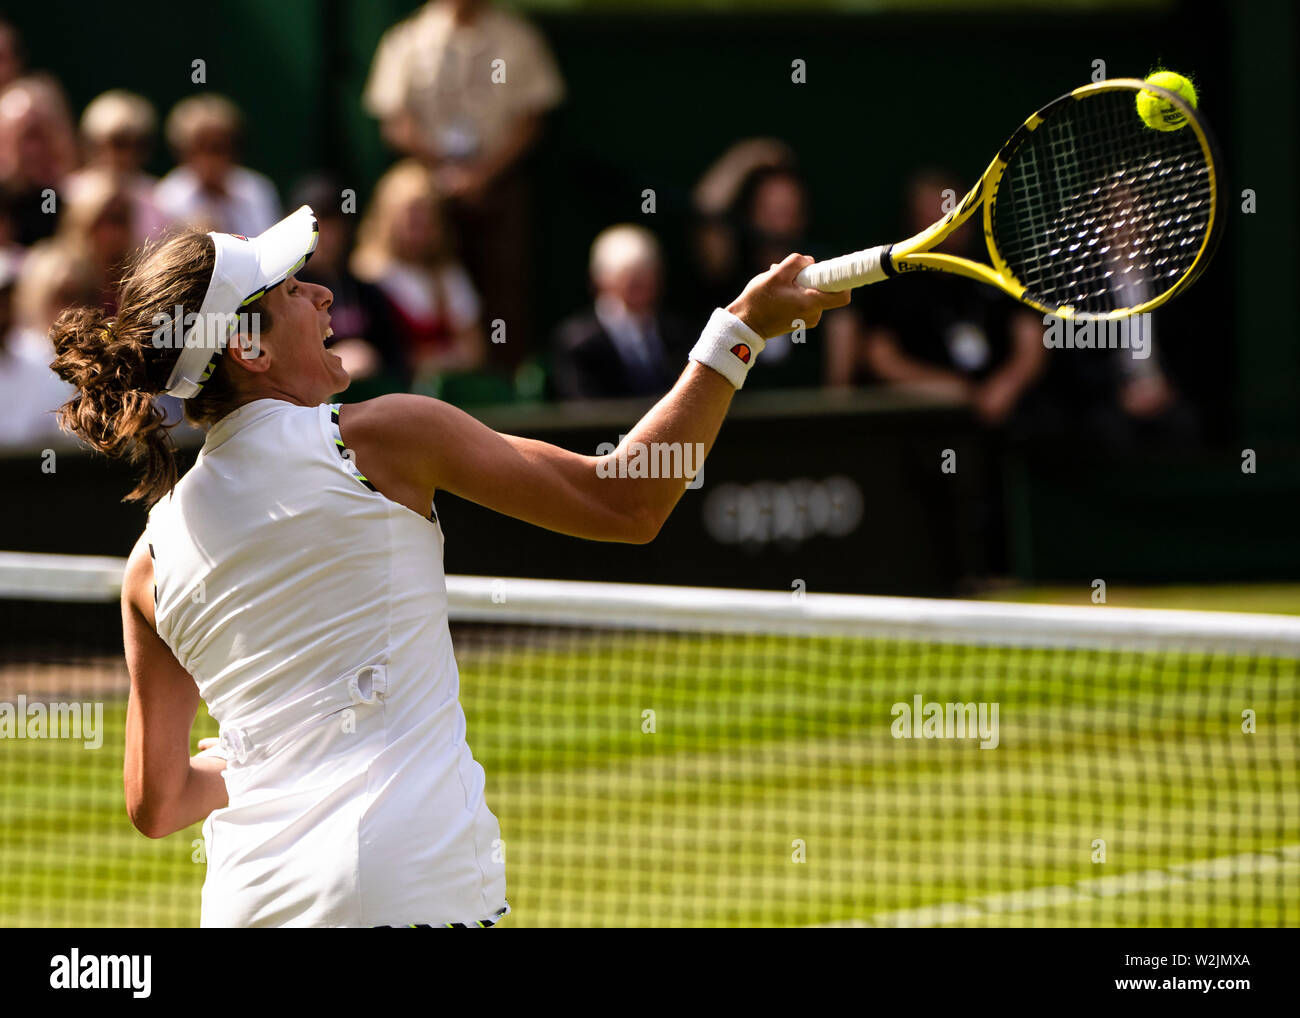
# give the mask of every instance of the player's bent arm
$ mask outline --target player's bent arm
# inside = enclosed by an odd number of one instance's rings
[[[223,775],[225,761],[217,757],[189,757],[190,735],[200,702],[197,686],[156,632],[153,608],[153,565],[143,536],[130,554],[123,582],[122,608],[125,651],[131,681],[127,712],[124,787],[128,813],[136,829],[150,838],[161,838],[205,819],[214,810],[228,805]]]
[[[360,469],[386,496],[413,487],[425,508],[434,491],[444,490],[508,516],[572,536],[601,541],[644,543],[653,539],[690,479],[618,477],[616,451],[604,457],[576,453],[541,441],[498,433],[455,407],[427,397],[395,394],[341,408],[340,430]],[[675,441],[700,443],[707,455],[735,390],[724,378],[699,364],[690,364],[673,389],[636,426],[623,442]]]
[[[445,490],[506,515],[568,535],[597,540],[643,543],[653,540],[684,491],[690,477],[629,477],[617,468],[632,447],[678,446],[680,464],[690,446],[695,469],[712,447],[735,390],[733,384],[712,368],[692,361],[669,392],[634,426],[617,449],[603,457],[578,454],[540,441],[500,434],[446,403],[413,395],[389,395],[341,409],[340,430],[358,465],[382,493],[410,505],[412,500],[426,507],[434,491]],[[795,318],[814,326],[825,309],[847,303],[847,294],[826,294],[794,285],[794,275],[812,259],[795,255],[754,279],[728,310],[764,339],[789,331]]]

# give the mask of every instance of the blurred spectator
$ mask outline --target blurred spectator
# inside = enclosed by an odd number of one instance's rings
[[[378,286],[394,307],[408,367],[416,388],[430,388],[440,375],[474,370],[483,363],[485,340],[479,322],[480,300],[468,276],[454,255],[441,212],[441,203],[431,172],[421,163],[409,159],[394,166],[379,180],[370,206],[360,226],[351,266],[357,278]]]
[[[95,98],[83,111],[80,126],[86,167],[72,174],[67,184],[69,200],[76,202],[79,189],[98,173],[108,170],[119,178],[132,206],[133,241],[137,246],[161,234],[168,222],[153,198],[158,181],[142,169],[149,157],[156,128],[156,116],[153,106],[142,96],[123,90],[111,90]]]
[[[1124,323],[1130,348],[1077,348],[1054,346],[1047,386],[1050,395],[1037,436],[1048,442],[1072,439],[1109,458],[1155,445],[1171,446],[1190,445],[1199,437],[1199,422],[1193,408],[1181,397],[1161,366],[1152,314],[1131,317]],[[1104,257],[1093,271],[1106,272],[1119,288],[1123,304],[1137,306],[1151,299],[1150,285],[1123,271],[1133,249],[1142,247],[1142,238],[1127,212],[1137,197],[1127,184],[1112,180],[1107,186],[1116,212],[1108,221]]]
[[[827,253],[808,238],[808,201],[806,187],[789,147],[771,139],[754,139],[735,144],[704,176],[695,191],[696,208],[701,217],[695,236],[697,261],[703,286],[701,314],[714,306],[725,306],[751,278],[795,251],[816,257]],[[852,342],[857,320],[840,310],[826,313],[815,333],[790,333],[770,339],[759,360],[763,367],[748,378],[747,389],[816,387],[829,382],[830,351]]]
[[[120,176],[106,169],[82,170],[76,187],[70,187],[56,239],[60,246],[91,266],[95,274],[99,295],[98,303],[110,314],[115,313],[117,290],[123,269],[136,244],[133,201]]]
[[[872,290],[861,305],[869,309],[864,330],[843,340],[834,352],[832,382],[843,384],[872,380],[927,391],[969,403],[980,419],[993,426],[1006,422],[1028,391],[1037,383],[1046,366],[1042,317],[993,289],[968,280],[940,274],[905,274]],[[926,171],[914,177],[908,187],[906,236],[919,232],[941,217],[965,193],[955,176],[942,171]],[[970,239],[981,235],[970,225],[946,240],[937,251],[970,256]]]
[[[40,74],[16,79],[0,93],[0,186],[8,191],[17,243],[27,246],[53,235],[57,225],[60,190],[76,162],[76,143],[70,114],[61,88],[53,78]]]
[[[319,228],[316,250],[297,278],[328,287],[334,296],[329,311],[334,337],[329,346],[342,360],[355,385],[348,389],[354,401],[363,386],[356,384],[370,381],[376,392],[406,390],[412,384],[401,333],[393,307],[379,288],[354,276],[348,264],[355,236],[354,217],[341,211],[341,186],[329,178],[315,177],[301,183],[294,192],[292,206],[308,205],[315,211]]]
[[[704,174],[694,189],[693,198],[697,220],[694,232],[694,244],[699,278],[706,291],[701,303],[709,309],[731,300],[730,289],[741,271],[739,267],[741,260],[738,215],[742,190],[756,173],[772,169],[794,170],[798,163],[793,150],[782,141],[758,137],[733,144]]]
[[[93,304],[95,297],[93,274],[88,264],[70,255],[59,245],[46,240],[33,248],[16,280],[13,259],[0,253],[0,404],[5,408],[0,417],[0,445],[15,446],[45,441],[60,434],[54,412],[74,394],[74,388],[60,379],[48,366],[55,355],[47,333],[59,311],[76,304]]]
[[[695,336],[684,323],[660,310],[663,275],[661,250],[654,235],[643,227],[625,224],[611,227],[600,233],[591,247],[590,276],[595,295],[593,307],[566,320],[557,328],[554,339],[553,379],[557,395],[565,399],[658,395],[669,389],[681,372]]]
[[[416,157],[434,170],[463,261],[483,296],[483,324],[499,319],[506,323],[507,342],[492,345],[492,359],[499,368],[512,368],[531,350],[530,198],[522,161],[541,135],[543,116],[561,102],[564,85],[543,37],[526,21],[483,0],[431,0],[410,17],[388,30],[379,44],[362,101],[369,112],[380,119],[385,140],[398,152]]]
[[[168,116],[166,124],[166,138],[181,164],[160,180],[153,199],[168,220],[215,231],[249,236],[259,234],[281,218],[276,190],[268,178],[236,163],[243,122],[237,107],[227,99],[215,94],[202,94],[179,101]]]
[[[16,349],[20,348],[48,361],[53,358],[53,349],[47,333],[58,314],[66,308],[75,306],[96,307],[100,296],[94,267],[86,257],[56,240],[47,240],[34,245],[23,260],[14,289],[11,345]]]
[[[22,75],[24,70],[25,60],[20,33],[8,20],[0,17],[0,91],[5,88]]]
[[[1165,371],[1158,349],[1158,333],[1151,318],[1145,319],[1143,356],[1135,356],[1131,349],[1053,349],[1045,387],[1048,397],[1036,418],[1034,438],[1043,446],[1059,449],[1061,441],[1072,441],[1108,458],[1156,447],[1174,448],[1192,445],[1200,438],[1200,422],[1194,407],[1182,396]]]
[[[1041,399],[1031,398],[1047,364],[1041,315],[982,283],[944,274],[907,273],[867,289],[848,313],[863,325],[832,349],[832,381],[841,385],[875,381],[940,396],[967,405],[986,427],[982,442],[968,450],[957,485],[928,465],[923,472],[903,467],[899,482],[929,491],[938,504],[954,499],[963,583],[977,586],[1009,568],[1001,469],[1005,443],[1031,436]],[[945,171],[928,170],[913,176],[907,187],[902,238],[925,229],[951,209],[966,194],[959,180]],[[970,257],[972,240],[983,238],[976,224],[967,224],[935,250]]]

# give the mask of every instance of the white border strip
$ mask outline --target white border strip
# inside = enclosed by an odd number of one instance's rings
[[[450,617],[457,621],[514,622],[584,626],[612,626],[696,632],[731,632],[916,639],[921,641],[1004,646],[1073,647],[1197,650],[1244,650],[1250,653],[1300,657],[1300,617],[1239,613],[1067,606],[810,593],[796,600],[791,593],[711,588],[451,576],[447,578]]]
[[[42,600],[95,602],[117,600],[120,594],[126,559],[113,557],[4,552],[0,554],[0,597]]]
[[[901,639],[974,645],[1239,652],[1300,658],[1300,616],[1029,604],[811,593],[797,599],[790,592],[503,578],[453,575],[446,580],[451,621],[632,628],[702,633],[729,632]],[[107,557],[16,553],[0,553],[0,597],[68,601],[104,601],[119,597],[125,559]]]

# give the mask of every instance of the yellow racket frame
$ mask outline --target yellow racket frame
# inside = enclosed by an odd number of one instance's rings
[[[1161,306],[1187,287],[1207,265],[1219,232],[1219,184],[1213,140],[1195,110],[1178,95],[1138,79],[1110,79],[1077,88],[1031,115],[1005,144],[978,181],[953,210],[924,231],[893,245],[879,259],[885,276],[913,271],[940,271],[964,276],[996,287],[1025,304],[1063,319],[1086,317],[1092,320],[1122,319]],[[998,185],[1013,155],[1058,104],[1076,101],[1104,92],[1129,91],[1136,97],[1143,89],[1154,93],[1178,107],[1186,117],[1186,125],[1179,130],[1192,130],[1207,162],[1210,193],[1210,218],[1200,250],[1183,276],[1171,287],[1148,302],[1132,307],[1103,313],[1076,312],[1072,305],[1048,306],[1030,297],[1024,284],[1014,274],[994,243],[992,227]],[[963,225],[982,202],[983,206],[983,232],[992,265],[930,250]]]

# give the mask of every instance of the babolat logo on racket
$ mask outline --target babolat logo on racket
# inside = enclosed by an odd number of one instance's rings
[[[742,361],[742,363],[749,364],[752,354],[751,349],[746,343],[736,343],[729,351]]]

